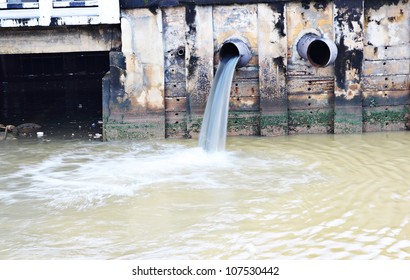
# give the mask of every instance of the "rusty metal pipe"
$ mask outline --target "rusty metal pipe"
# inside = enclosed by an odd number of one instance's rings
[[[337,56],[338,52],[337,48],[334,42],[328,39],[319,36],[312,33],[308,33],[303,36],[297,43],[297,50],[300,56],[305,59],[309,61],[313,66],[320,67],[325,67],[331,64],[333,64]]]
[[[232,38],[227,40],[222,44],[222,45],[219,52],[220,58],[221,61],[223,57],[230,55],[228,56],[238,55],[240,56],[239,60],[236,66],[236,68],[238,68],[246,66],[252,57],[252,54],[247,44],[240,39],[236,38]]]

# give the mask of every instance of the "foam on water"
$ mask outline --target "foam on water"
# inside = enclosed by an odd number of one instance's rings
[[[139,195],[140,191],[146,188],[162,190],[171,188],[176,189],[210,189],[233,188],[240,189],[253,188],[248,184],[250,180],[264,184],[268,181],[275,180],[276,192],[286,192],[292,185],[323,179],[320,174],[313,172],[294,177],[292,173],[277,175],[270,172],[274,170],[282,170],[292,166],[297,167],[304,164],[295,158],[275,160],[245,155],[241,151],[235,152],[228,152],[208,153],[198,147],[188,147],[183,145],[148,143],[132,144],[118,151],[114,150],[109,150],[110,144],[102,144],[76,145],[69,149],[52,153],[40,161],[25,165],[20,165],[18,169],[2,178],[8,186],[0,191],[0,201],[7,204],[11,204],[20,201],[34,199],[46,202],[50,207],[61,208],[74,207],[80,209],[104,205],[107,199],[114,198],[118,199]],[[255,176],[256,171],[259,175]]]
[[[209,155],[199,148],[187,148],[183,146],[165,145],[148,145],[134,145],[126,152],[113,152],[108,151],[98,154],[94,151],[95,147],[91,146],[80,147],[51,155],[40,162],[29,165],[21,165],[17,171],[7,176],[8,187],[0,192],[0,200],[10,203],[23,199],[30,199],[34,198],[48,201],[50,205],[63,208],[71,206],[86,207],[103,203],[105,199],[115,196],[133,196],[142,188],[168,182],[175,182],[192,181],[194,176],[197,181],[200,177],[194,173],[204,169],[223,169],[232,166],[227,153]],[[13,184],[20,178],[26,178],[26,183]]]

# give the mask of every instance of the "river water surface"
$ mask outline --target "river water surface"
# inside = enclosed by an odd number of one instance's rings
[[[305,135],[269,138],[249,137],[228,137],[225,152],[207,154],[197,147],[197,140],[172,140],[137,142],[36,141],[8,140],[0,144],[0,259],[293,259],[410,259],[410,132],[353,135]]]

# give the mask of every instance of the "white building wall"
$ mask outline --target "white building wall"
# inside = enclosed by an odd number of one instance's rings
[[[44,26],[79,25],[115,24],[120,23],[120,7],[118,0],[99,0],[77,1],[40,0],[31,2],[26,2],[11,0],[0,0],[0,27],[21,27]]]

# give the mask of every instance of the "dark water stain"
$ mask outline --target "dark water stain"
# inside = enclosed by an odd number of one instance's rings
[[[286,67],[284,62],[285,58],[281,56],[279,57],[273,58],[273,60],[274,64],[278,66],[279,70],[279,72],[283,72],[285,69],[286,71]]]
[[[345,35],[341,33],[340,41],[338,45],[338,57],[335,62],[335,73],[337,86],[343,90],[347,90],[346,85],[346,71],[350,69],[356,69],[359,77],[361,76],[363,59],[363,49],[357,49],[349,50],[344,41]],[[353,0],[335,0],[335,5],[337,9],[337,13],[335,16],[335,22],[337,23],[338,27],[342,33],[344,29],[343,26],[348,25],[348,33],[355,33],[353,22],[357,23],[363,31],[361,19],[363,13],[362,2]],[[359,36],[357,39],[360,40]]]
[[[405,4],[409,2],[409,0],[368,0],[364,2],[365,9],[372,9],[377,10],[384,6],[388,6],[397,5],[401,2],[401,3]]]
[[[198,57],[193,54],[191,54],[189,58],[189,59],[187,67],[187,73],[188,77],[194,74],[198,68],[199,64],[199,57]]]
[[[301,1],[301,4],[304,9],[310,9],[310,2],[312,2],[308,0],[305,0]]]
[[[193,4],[189,4],[186,6],[185,15],[185,19],[188,29],[188,35],[190,35],[194,37],[196,37],[196,12],[195,5]],[[189,58],[187,69],[188,73],[186,74],[190,75],[194,73],[198,66],[198,62],[199,58],[194,55],[194,53],[193,52]]]
[[[344,41],[344,37],[342,37],[338,46],[338,51],[339,55],[335,62],[335,74],[337,86],[343,90],[347,90],[346,85],[346,71],[349,69],[356,69],[359,77],[360,77],[362,72],[363,54],[363,50],[360,49],[348,50],[347,46],[345,46]],[[358,82],[360,81],[355,81]]]
[[[148,8],[150,12],[154,15],[157,15],[158,12],[157,11],[158,7],[156,6],[149,6]]]
[[[126,95],[123,82],[122,81],[121,76],[126,76],[126,62],[125,57],[122,52],[110,52],[110,73],[111,77],[110,82],[110,99],[113,103],[121,106],[120,102],[118,101],[117,97],[123,97]]]
[[[275,29],[278,30],[279,33],[281,37],[285,37],[286,35],[285,25],[284,10],[284,3],[271,3],[270,6],[272,10],[272,11],[276,12],[280,14],[278,21],[275,24]]]
[[[196,16],[196,11],[195,7],[197,7],[193,4],[188,4],[186,5],[185,14],[185,20],[187,25],[189,29],[189,33],[196,33],[196,26],[195,22]]]
[[[327,6],[331,1],[332,0],[317,0],[319,1],[315,1],[314,6],[318,11],[320,9],[325,10]]]
[[[312,2],[313,6],[316,10],[321,10],[319,9],[325,10],[327,6],[331,1],[332,0],[318,0],[314,1],[308,0],[302,0],[301,3],[303,8],[306,9],[310,9],[310,8]]]
[[[352,22],[356,22],[360,27],[363,31],[363,25],[361,21],[361,19],[363,12],[362,3],[361,1],[351,0],[336,0],[335,3],[336,8],[338,9],[337,14],[335,17],[335,21],[339,22],[339,26],[341,26],[347,23],[349,28],[349,32],[354,32],[354,27],[352,23]]]

